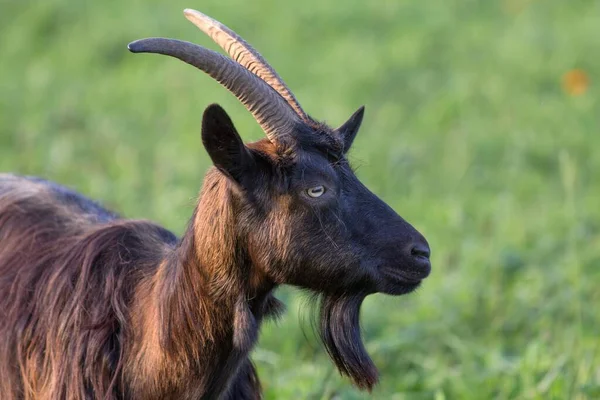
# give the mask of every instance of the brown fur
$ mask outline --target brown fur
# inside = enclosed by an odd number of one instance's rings
[[[238,270],[240,255],[236,253],[232,216],[226,205],[227,182],[214,173],[207,178],[207,185],[188,230],[179,244],[165,243],[163,229],[149,222],[116,219],[106,224],[97,224],[93,215],[83,214],[58,202],[48,187],[22,179],[4,179],[0,189],[0,357],[0,399],[73,399],[96,398],[184,399],[213,398],[226,391],[238,368],[242,368],[243,384],[253,386],[255,398],[260,397],[260,386],[247,356],[256,337],[259,321],[268,305],[273,311],[278,306],[270,295],[271,286],[258,277],[249,278],[248,271]]]
[[[37,178],[0,175],[0,399],[230,399],[260,399],[260,383],[248,355],[256,341],[263,317],[275,316],[283,309],[272,293],[281,284],[295,285],[320,295],[319,332],[325,348],[341,374],[347,375],[358,388],[369,390],[378,382],[378,371],[367,354],[360,335],[359,312],[364,298],[371,293],[405,294],[415,290],[430,273],[429,246],[421,234],[372,193],[356,178],[345,156],[360,124],[362,109],[352,117],[341,134],[321,124],[316,127],[298,126],[289,147],[265,140],[245,146],[224,109],[213,104],[203,112],[202,141],[213,162],[187,229],[181,239],[152,222],[125,220],[96,203],[61,186]],[[312,189],[321,189],[320,196],[312,196]]]

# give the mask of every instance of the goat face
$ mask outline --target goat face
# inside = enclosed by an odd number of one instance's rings
[[[295,285],[322,293],[362,292],[366,293],[381,292],[397,295],[407,293],[415,289],[430,272],[429,247],[423,236],[362,184],[352,170],[345,156],[360,126],[364,109],[359,109],[342,128],[334,130],[318,123],[311,127],[299,126],[293,135],[294,140],[287,145],[277,145],[265,140],[245,146],[225,111],[217,105],[211,105],[204,113],[202,135],[204,144],[216,167],[232,182],[237,229],[245,242],[251,262],[275,283]]]
[[[268,138],[245,146],[225,111],[216,105],[209,106],[204,114],[202,133],[203,143],[220,175],[216,178],[228,181],[227,200],[235,220],[236,252],[245,254],[254,268],[251,278],[257,286],[267,283],[266,287],[285,283],[307,288],[322,294],[320,313],[320,335],[330,356],[342,374],[348,375],[358,387],[370,390],[377,381],[377,372],[361,341],[358,316],[362,300],[370,293],[404,294],[414,290],[430,271],[428,244],[418,232],[364,186],[352,171],[345,156],[360,126],[363,115],[362,107],[341,127],[333,129],[314,121],[303,109],[280,77],[258,52],[237,34],[219,22],[195,10],[185,10],[184,15],[229,54],[230,58],[189,42],[163,38],[149,38],[130,43],[129,48],[134,53],[155,53],[175,57],[204,71],[232,92],[248,108]]]

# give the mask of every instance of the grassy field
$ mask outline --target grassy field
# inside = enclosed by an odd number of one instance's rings
[[[228,24],[254,44],[284,77],[308,112],[337,126],[363,103],[368,111],[351,157],[363,182],[426,235],[432,248],[433,273],[418,293],[403,298],[371,296],[364,305],[362,319],[367,346],[383,376],[373,399],[600,399],[600,27],[600,2],[589,0],[462,0],[298,1],[86,0],[0,0],[0,170],[39,175],[64,183],[131,217],[153,219],[180,233],[185,226],[209,162],[199,137],[200,116],[206,105],[217,101],[229,111],[246,140],[258,139],[263,133],[237,100],[210,78],[178,61],[163,57],[130,54],[125,47],[130,40],[150,36],[176,37],[216,47],[182,16],[183,7],[196,8]],[[279,325],[265,325],[254,359],[259,368],[267,399],[367,399],[338,376],[311,331],[302,295],[286,288],[280,294],[290,309]]]

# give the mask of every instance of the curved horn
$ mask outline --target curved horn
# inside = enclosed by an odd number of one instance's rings
[[[154,53],[166,55],[177,58],[205,72],[224,86],[237,97],[252,114],[271,142],[275,143],[284,141],[290,138],[296,124],[300,122],[298,117],[281,96],[268,85],[256,76],[238,64],[220,54],[192,43],[172,39],[160,38],[149,38],[132,42],[127,46],[132,53]]]
[[[226,26],[198,11],[191,9],[184,9],[185,17],[211,38],[219,46],[228,53],[231,58],[263,80],[282,96],[303,121],[310,121],[310,119],[301,107],[293,94],[278,74],[256,50],[242,38]]]

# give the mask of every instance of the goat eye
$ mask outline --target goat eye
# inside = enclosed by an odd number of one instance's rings
[[[320,185],[321,186],[318,186],[307,189],[307,191],[306,191],[308,195],[309,196],[313,198],[317,198],[323,195],[325,191],[325,187]]]

